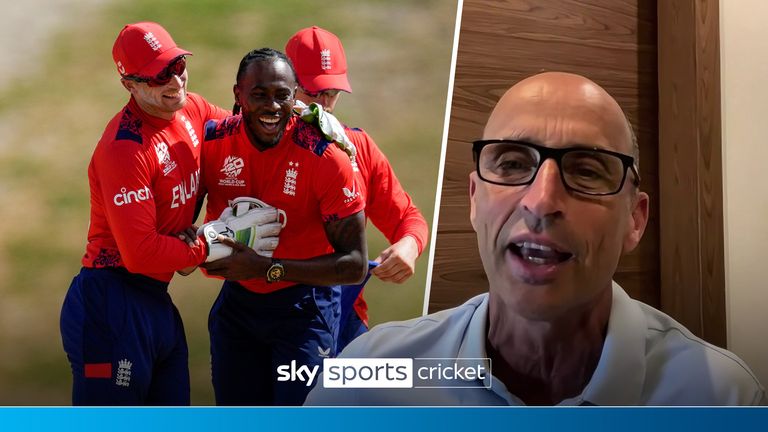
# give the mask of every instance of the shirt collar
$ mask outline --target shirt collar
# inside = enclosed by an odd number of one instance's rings
[[[522,401],[514,395],[509,392],[503,382],[492,375],[493,370],[486,349],[489,296],[487,292],[477,297],[482,297],[481,303],[477,307],[475,312],[473,313],[458,351],[457,358],[469,358],[484,359],[483,364],[491,373],[486,376],[481,384],[478,380],[478,385],[482,385],[504,400],[510,405],[524,405]]]
[[[639,405],[646,374],[646,359],[645,361],[647,324],[642,310],[617,283],[613,281],[612,290],[612,304],[606,337],[601,356],[596,369],[581,396],[570,401],[580,403],[585,401],[597,405]]]
[[[646,348],[646,327],[645,316],[640,308],[617,283],[612,283],[612,302],[606,337],[600,359],[596,369],[581,395],[561,401],[558,405],[562,406],[583,405],[620,405],[633,406],[639,404],[645,380],[646,370],[645,352]],[[485,346],[487,336],[488,294],[486,293],[468,325],[466,334],[459,349],[458,358],[488,358]],[[490,383],[490,390],[507,401],[511,405],[523,405],[519,398],[509,392],[501,381],[490,375],[483,383],[487,388]]]

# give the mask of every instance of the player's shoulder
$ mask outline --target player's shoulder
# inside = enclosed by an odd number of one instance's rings
[[[110,121],[105,129],[99,144],[111,146],[116,145],[120,146],[125,145],[143,145],[146,139],[143,133],[143,117],[137,112],[135,112],[133,107],[126,105],[123,109],[116,114]]]
[[[203,119],[208,117],[207,113],[211,110],[214,106],[202,96],[196,93],[188,92],[187,95],[187,101],[182,109],[180,113],[191,119],[196,119],[198,118]]]
[[[93,152],[93,162],[110,166],[114,165],[118,166],[129,160],[145,158],[142,154],[147,152],[150,139],[143,131],[143,119],[131,106],[126,105],[122,110],[115,114],[105,128]]]
[[[456,307],[444,310],[424,316],[404,321],[395,321],[381,324],[374,327],[368,332],[355,339],[344,351],[342,357],[434,357],[438,356],[453,357],[458,353],[471,322],[477,314],[487,312],[487,294],[481,294]]]
[[[332,158],[336,156],[338,152],[343,153],[331,140],[327,139],[316,125],[301,120],[297,115],[293,115],[289,122],[286,131],[290,138],[290,143],[298,148],[302,151],[320,158]]]
[[[359,127],[352,127],[344,124],[344,130],[347,135],[352,142],[357,146],[362,146],[366,147],[371,146],[375,146],[375,142],[371,136],[363,129]]]
[[[680,387],[679,392],[689,392],[692,397],[701,398],[702,403],[718,405],[723,404],[757,404],[764,397],[765,392],[758,379],[745,362],[732,352],[711,344],[696,336],[684,326],[666,314],[641,302],[637,302],[645,316],[647,324],[646,355],[647,374],[660,378],[660,382]]]
[[[240,125],[242,121],[242,115],[239,114],[226,117],[222,119],[211,119],[206,122],[204,128],[204,142],[208,142],[220,140],[237,135],[240,131]]]
[[[207,100],[202,96],[196,93],[192,92],[187,92],[187,97],[188,101],[197,106],[202,106],[207,105],[209,104]]]

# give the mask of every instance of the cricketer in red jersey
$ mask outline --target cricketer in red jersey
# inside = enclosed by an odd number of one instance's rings
[[[366,215],[385,236],[391,245],[379,254],[375,261],[381,264],[371,272],[381,280],[402,283],[414,274],[416,260],[422,253],[428,237],[428,227],[425,219],[408,194],[404,191],[389,162],[371,137],[362,129],[352,128],[345,131],[357,150],[356,160],[359,168],[360,191],[366,203]],[[316,26],[300,30],[292,36],[286,45],[286,53],[295,65],[300,86],[297,92],[297,99],[307,104],[314,102],[321,104],[327,111],[333,112],[341,91],[352,92],[347,76],[347,62],[341,41],[332,33]],[[354,301],[354,313],[343,313],[350,318],[343,323],[338,348],[340,352],[349,341],[368,329],[368,308],[361,291],[356,299],[341,302],[343,306]]]
[[[229,112],[208,104],[201,96],[189,93],[186,105],[168,120],[146,114],[132,97],[127,106],[110,121],[94,152],[88,171],[91,194],[91,216],[86,253],[82,260],[83,266],[91,268],[124,267],[129,271],[142,274],[164,282],[170,281],[175,270],[200,264],[206,258],[206,247],[203,243],[190,247],[172,235],[188,227],[193,219],[200,179],[199,164],[204,121],[225,116]]]
[[[125,26],[114,43],[113,56],[123,85],[131,94],[130,101],[108,124],[94,152],[88,171],[91,194],[90,226],[83,267],[70,286],[62,308],[61,323],[62,340],[73,372],[73,405],[189,405],[190,399],[187,344],[181,319],[166,289],[174,271],[200,264],[206,258],[206,246],[201,242],[187,244],[174,235],[189,227],[193,218],[199,186],[199,158],[205,120],[225,117],[229,112],[208,104],[201,96],[187,93],[186,55],[192,54],[178,47],[165,29],[156,23],[143,22]]]
[[[365,201],[366,216],[387,239],[391,245],[411,242],[415,245],[413,261],[421,254],[427,241],[428,229],[425,219],[397,178],[387,158],[373,140],[363,129],[349,128],[344,131],[356,147],[356,159],[359,170],[359,191]],[[368,325],[367,305],[361,292],[354,304],[355,310],[367,328]],[[381,252],[376,261],[380,263],[379,267],[372,270],[373,274],[385,280],[378,271],[380,267],[386,264],[388,258],[395,262],[393,247]],[[392,281],[401,283],[413,274],[415,263],[402,270],[394,270],[400,277]],[[411,247],[407,245],[406,249],[410,251]]]
[[[285,211],[287,222],[280,234],[280,240],[272,258],[302,260],[333,253],[334,249],[326,236],[325,225],[351,216],[364,209],[364,203],[347,154],[323,137],[313,125],[303,122],[297,115],[289,118],[281,139],[275,147],[263,150],[257,149],[249,140],[242,117],[238,115],[221,120],[208,122],[203,149],[202,184],[208,197],[205,222],[215,219],[232,199],[242,196],[256,197],[272,206]],[[269,293],[295,284],[291,274],[286,272],[286,280],[271,282],[265,280],[265,272],[258,272],[255,277],[238,282],[248,289],[260,293]]]
[[[226,238],[221,241],[234,249],[234,255],[201,265],[210,275],[223,276],[226,280],[209,316],[213,384],[218,405],[301,405],[315,382],[286,378],[286,368],[295,367],[314,369],[325,358],[335,356],[340,314],[340,284],[356,284],[364,278],[367,268],[364,206],[349,157],[314,127],[299,120],[293,113],[296,79],[293,67],[283,53],[267,48],[249,52],[241,62],[234,88],[235,98],[244,114],[207,124],[203,149],[202,184],[208,195],[206,221],[217,217],[232,198],[249,195],[285,211],[287,223],[280,233],[280,241],[271,258],[261,256],[251,249]]]

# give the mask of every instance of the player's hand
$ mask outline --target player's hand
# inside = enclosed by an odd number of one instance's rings
[[[230,247],[233,251],[231,255],[225,257],[217,260],[201,264],[200,267],[205,268],[209,275],[223,277],[228,280],[237,281],[258,278],[265,278],[267,269],[271,264],[271,259],[260,255],[253,249],[229,237],[219,235],[218,240],[222,245]]]
[[[199,246],[201,243],[197,236],[198,227],[194,224],[189,227],[173,235],[182,241],[186,243],[189,247]],[[197,266],[191,266],[175,271],[179,274],[183,276],[187,276],[193,272],[194,272]]]
[[[191,247],[198,246],[201,244],[198,238],[197,233],[198,227],[195,225],[191,225],[191,226],[175,234],[174,235],[178,238],[183,241]]]
[[[415,262],[418,257],[418,246],[414,238],[409,235],[407,235],[401,239],[380,253],[380,254],[375,260],[379,265],[372,270],[371,273],[381,280],[387,282],[403,283],[415,273]]]
[[[203,236],[208,246],[208,255],[205,261],[212,262],[233,254],[233,249],[218,240],[221,235],[231,238],[250,247],[262,256],[271,257],[279,242],[279,234],[287,222],[286,213],[259,200],[251,197],[239,197],[229,203],[231,204],[222,211],[218,220],[211,221],[198,228],[197,235]]]

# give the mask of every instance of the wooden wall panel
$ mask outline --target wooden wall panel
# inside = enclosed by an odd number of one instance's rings
[[[618,100],[635,127],[641,149],[641,174],[644,188],[651,196],[651,216],[645,236],[638,249],[621,261],[616,278],[632,296],[655,306],[660,305],[658,252],[659,246],[658,204],[656,2],[639,0],[465,0],[464,2],[439,221],[429,309],[434,311],[457,305],[477,293],[487,291],[487,283],[477,251],[475,235],[469,222],[468,173],[473,169],[471,158],[471,141],[480,138],[488,115],[499,98],[510,86],[524,77],[544,70],[573,72],[587,76],[602,86]]]
[[[719,10],[717,0],[670,0],[660,2],[658,13],[659,39],[665,42],[659,46],[659,134],[661,219],[661,307],[698,335],[717,345],[726,346],[723,208],[719,56]]]

